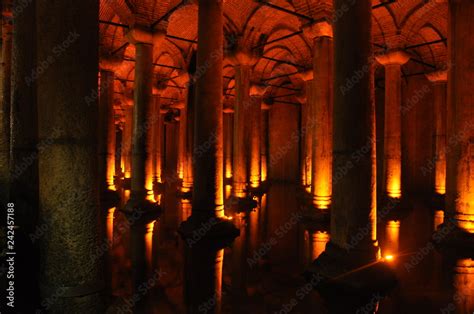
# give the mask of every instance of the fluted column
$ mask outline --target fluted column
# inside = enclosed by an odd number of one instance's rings
[[[37,79],[37,90],[41,91],[37,96],[38,107],[39,141],[48,143],[47,149],[39,150],[40,225],[48,231],[41,239],[40,287],[43,301],[54,297],[55,301],[49,304],[48,313],[104,313],[102,291],[104,287],[101,271],[101,256],[91,257],[100,251],[98,223],[99,205],[97,169],[97,99],[92,95],[97,95],[98,53],[98,26],[99,3],[94,0],[75,1],[71,0],[56,1],[38,0],[36,4],[37,16],[37,60],[51,60],[53,47],[60,47],[64,48],[60,55],[54,55],[54,60]]]
[[[409,61],[409,56],[403,51],[396,50],[377,57],[377,61],[385,67],[385,109],[384,142],[384,174],[383,189],[384,197],[400,199],[402,195],[402,184],[401,180],[402,174],[402,160],[401,137],[401,119],[402,77],[401,66]]]
[[[11,67],[12,45],[11,9],[5,1],[3,9],[2,18],[2,74],[0,108],[0,200],[3,204],[7,203],[9,195],[10,176],[9,172],[10,148],[10,114],[11,92]]]
[[[434,160],[435,164],[434,171],[434,192],[438,195],[445,195],[446,191],[446,124],[447,102],[447,71],[440,71],[427,74],[428,80],[433,83],[434,102],[433,106],[435,118],[434,140],[435,144],[434,149]]]
[[[199,0],[198,7],[198,27],[197,68],[205,67],[206,71],[196,78],[196,102],[194,106],[194,131],[193,170],[194,178],[192,208],[192,213],[188,220],[181,224],[179,231],[186,244],[185,251],[185,297],[187,309],[187,313],[202,313],[202,305],[206,304],[207,313],[221,313],[223,248],[231,243],[238,234],[238,230],[228,221],[224,219],[223,122],[223,106],[222,102],[223,82],[223,0]],[[204,225],[207,231],[202,237],[195,238],[196,233],[203,229]]]
[[[449,28],[448,34],[449,62],[450,66],[448,74],[448,99],[447,122],[447,136],[449,148],[447,152],[447,194],[446,198],[447,218],[454,219],[459,229],[472,235],[474,231],[474,126],[474,95],[472,91],[472,83],[474,79],[474,72],[472,66],[472,52],[474,48],[474,40],[467,40],[467,35],[474,27],[474,2],[467,0],[450,0],[449,5]]]

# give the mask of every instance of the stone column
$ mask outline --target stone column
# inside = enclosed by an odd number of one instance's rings
[[[401,66],[409,61],[409,57],[404,51],[395,50],[383,55],[376,56],[377,61],[385,67],[385,114],[384,137],[384,152],[383,197],[400,199],[402,195],[402,184],[401,180],[402,172],[401,128],[401,109],[402,87]]]
[[[345,292],[364,293],[369,296],[376,291],[393,285],[395,280],[384,263],[375,263],[379,254],[376,236],[376,212],[374,188],[373,141],[374,84],[372,66],[373,59],[371,39],[371,0],[362,0],[355,2],[348,0],[335,0],[335,12],[346,10],[345,14],[335,21],[334,28],[334,98],[333,121],[333,200],[331,208],[331,239],[324,252],[313,263],[308,274],[319,274],[323,279],[311,276],[307,278],[327,284],[317,289],[337,289],[343,287]],[[356,75],[358,83],[351,87],[347,85]],[[352,270],[372,264],[371,268],[363,268],[356,272]],[[342,168],[346,170],[343,176],[338,175]],[[363,149],[367,154],[357,154]],[[361,299],[360,304],[366,304]],[[362,76],[356,74],[363,72]],[[353,158],[356,153],[358,158]]]
[[[37,78],[37,96],[38,110],[39,142],[48,143],[47,149],[39,150],[39,168],[40,224],[47,232],[41,239],[40,286],[43,300],[54,298],[55,302],[51,302],[48,313],[104,313],[102,290],[104,286],[102,276],[100,246],[104,239],[99,239],[98,219],[99,215],[97,168],[97,127],[98,105],[95,95],[97,95],[98,53],[98,24],[99,2],[91,0],[78,1],[68,0],[57,2],[38,0],[36,4],[37,16],[37,55],[38,65],[46,61],[48,65]],[[60,46],[61,53],[57,53]]]
[[[9,187],[10,183],[9,174],[10,169],[9,165],[10,159],[10,114],[11,92],[11,73],[12,39],[11,8],[5,4],[3,8],[2,17],[2,74],[0,108],[0,201],[4,204],[8,202],[9,194]]]
[[[233,175],[232,162],[233,158],[233,141],[234,109],[230,107],[224,109],[224,170],[225,180],[231,180]]]
[[[132,143],[133,121],[133,100],[127,98],[124,102],[124,110],[125,120],[122,137],[122,157],[124,165],[124,178],[131,178],[131,149]],[[130,188],[128,186],[128,191]]]
[[[263,96],[266,90],[264,86],[253,84],[249,90],[251,98],[250,101],[250,108],[249,112],[250,116],[249,154],[250,174],[249,178],[250,182],[250,187],[253,189],[260,187],[261,179],[261,129],[262,131],[261,105],[263,101]]]
[[[235,82],[236,98],[234,108],[234,130],[233,153],[233,194],[237,197],[244,198],[247,194],[247,185],[249,181],[249,165],[248,161],[249,147],[249,136],[251,104],[250,93],[250,85],[251,65],[244,63],[235,66]]]
[[[192,212],[190,218],[181,224],[179,231],[186,244],[185,251],[185,297],[187,308],[187,313],[201,313],[203,304],[210,305],[206,308],[208,313],[220,313],[221,303],[223,248],[231,243],[238,233],[232,223],[224,218],[223,124],[223,106],[222,102],[223,80],[222,69],[223,59],[223,0],[199,0],[198,15],[198,31],[197,68],[205,67],[206,71],[196,79],[196,101],[195,105],[193,165],[194,183],[193,189]],[[206,231],[202,237],[200,230]]]
[[[324,22],[314,25],[315,32],[313,42],[313,71],[314,107],[311,121],[310,122],[310,128],[314,129],[312,139],[313,150],[312,155],[312,186],[313,205],[319,209],[326,209],[331,205],[332,185],[332,137],[333,83],[333,40],[332,27]]]
[[[447,102],[447,71],[439,71],[437,72],[433,72],[426,75],[429,81],[433,83],[434,102],[433,106],[435,115],[434,145],[434,160],[435,164],[434,183],[434,193],[439,196],[442,196],[446,194],[446,124]]]
[[[159,183],[163,183],[162,170],[163,172],[162,165],[162,155],[163,131],[164,126],[163,123],[163,117],[161,107],[161,99],[160,95],[154,95],[154,106],[155,106],[157,122],[153,125],[154,138],[153,155],[154,177],[154,181]]]
[[[146,185],[146,166],[151,157],[150,151],[147,147],[148,139],[151,135],[151,128],[153,124],[150,117],[153,99],[152,94],[153,72],[153,44],[164,35],[150,33],[140,28],[133,28],[127,35],[131,43],[134,44],[136,52],[134,91],[133,126],[132,143],[132,161],[131,192],[130,199],[124,209],[131,226],[131,253],[132,281],[133,293],[139,293],[140,286],[146,279],[147,262],[146,255],[146,245],[145,238],[147,225],[157,218],[159,213],[157,204],[147,199],[148,192]],[[141,308],[141,302],[137,302],[137,309]]]
[[[269,122],[269,110],[271,106],[262,101],[261,106],[261,135],[261,181],[266,183],[268,176],[268,136],[269,128],[268,130]]]
[[[474,96],[472,90],[472,83],[474,76],[472,57],[472,52],[474,48],[474,41],[468,40],[466,36],[474,26],[474,2],[466,0],[450,0],[449,5],[449,36],[448,45],[449,49],[448,96],[447,123],[447,144],[449,148],[447,152],[447,191],[446,200],[447,220],[454,220],[457,227],[463,234],[468,235],[472,244],[474,229],[474,106]]]
[[[304,103],[301,107],[301,127],[302,131],[301,152],[301,175],[302,185],[307,191],[311,189],[311,180],[312,152],[313,130],[310,129],[310,122],[312,118],[314,97],[313,80],[313,71],[305,71],[301,76],[305,83],[305,95],[302,103]]]
[[[29,239],[29,235],[34,234],[38,216],[38,162],[37,158],[38,150],[47,147],[38,145],[37,123],[38,119],[38,114],[36,98],[36,83],[32,80],[26,80],[36,68],[36,9],[34,5],[27,6],[21,12],[17,11],[21,1],[14,1],[12,11],[17,12],[13,17],[14,30],[12,42],[11,87],[11,141],[10,178],[11,182],[10,199],[15,205],[15,220],[17,229],[15,229],[15,239],[23,244],[19,244],[16,257],[15,280],[15,309],[19,312],[34,312],[37,305],[33,300],[39,299],[37,293],[37,275],[36,267],[31,267],[31,263],[37,261],[37,243],[33,241],[25,241],[20,239]],[[5,200],[0,198],[1,203]],[[7,203],[2,203],[4,207]]]

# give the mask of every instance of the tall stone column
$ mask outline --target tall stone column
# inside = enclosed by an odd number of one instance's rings
[[[230,108],[224,108],[224,168],[225,180],[231,180],[233,175],[233,170],[232,168],[233,164],[232,159],[233,161],[233,140],[234,112],[234,108],[228,107]]]
[[[446,124],[447,102],[447,71],[440,71],[436,72],[433,72],[426,75],[429,81],[433,83],[434,101],[433,107],[434,107],[435,120],[434,141],[435,144],[434,149],[434,160],[435,164],[434,173],[434,193],[438,196],[444,196],[446,193]]]
[[[132,284],[134,293],[139,293],[139,288],[146,279],[147,262],[146,255],[146,245],[145,238],[147,225],[157,218],[159,213],[159,209],[157,204],[147,199],[148,191],[146,185],[146,166],[148,161],[152,158],[150,151],[147,147],[148,139],[151,135],[151,129],[153,122],[150,117],[151,110],[153,102],[152,92],[153,74],[153,44],[163,36],[162,34],[152,34],[140,28],[133,28],[127,35],[131,43],[136,47],[134,93],[133,124],[132,145],[132,161],[131,192],[130,199],[124,209],[131,226],[131,240]],[[137,304],[137,309],[141,309],[141,304]]]
[[[307,274],[318,274],[322,276],[322,281],[316,277],[309,277],[318,284],[322,282],[327,283],[318,289],[344,287],[345,292],[373,293],[379,289],[393,284],[393,278],[383,263],[376,263],[379,250],[376,237],[376,209],[374,195],[373,139],[374,85],[372,66],[371,21],[371,10],[372,2],[368,0],[353,2],[349,0],[335,0],[335,11],[346,9],[346,13],[334,22],[334,98],[333,121],[333,178],[342,169],[347,169],[345,175],[333,180],[333,202],[331,208],[331,239],[324,252],[313,263]],[[360,80],[351,88],[346,85],[355,75]],[[352,270],[374,263],[371,267],[361,269],[356,272]],[[367,154],[358,154],[359,158],[353,158],[362,148]],[[353,31],[356,25],[358,31]],[[365,75],[359,76],[360,71]]]
[[[313,200],[313,205],[319,209],[326,209],[331,205],[332,185],[332,161],[333,157],[332,152],[332,121],[333,99],[333,33],[332,26],[325,22],[321,22],[312,26],[310,29],[306,29],[313,39],[313,75],[312,86],[313,92],[312,113],[310,121],[310,128],[313,130],[311,139],[312,149],[312,162],[311,189]]]
[[[99,205],[97,170],[97,127],[98,105],[96,98],[97,92],[98,56],[98,24],[99,2],[91,0],[78,1],[68,0],[57,2],[38,0],[36,4],[37,16],[37,63],[54,59],[43,72],[37,76],[37,90],[42,92],[37,94],[38,111],[39,141],[47,144],[47,148],[39,151],[39,168],[40,224],[47,232],[41,239],[40,286],[43,300],[54,298],[55,302],[50,302],[49,313],[104,313],[102,292],[104,285],[101,272],[102,256],[96,253],[100,252],[98,223]],[[61,54],[53,48],[61,47]]]
[[[474,2],[466,0],[450,0],[449,5],[449,27],[448,46],[449,50],[448,95],[447,124],[447,144],[449,148],[447,152],[447,191],[446,200],[447,220],[451,221],[453,219],[460,232],[469,238],[472,244],[474,231],[474,105],[474,96],[472,92],[472,82],[474,78],[472,51],[474,47],[474,41],[468,40],[466,36],[474,26]]]
[[[154,105],[156,112],[156,118],[157,120],[153,127],[153,135],[154,139],[153,144],[153,157],[154,177],[154,181],[161,183],[163,182],[162,163],[162,154],[163,132],[164,127],[163,122],[163,117],[161,107],[161,98],[159,94],[154,96]]]
[[[401,120],[402,76],[401,66],[409,61],[410,57],[403,51],[396,50],[376,57],[377,61],[385,67],[385,114],[384,137],[384,154],[383,197],[398,199],[402,198],[402,160],[401,137]]]
[[[307,71],[302,73],[301,77],[305,82],[305,90],[304,103],[301,108],[302,139],[301,150],[301,174],[302,186],[307,190],[311,191],[312,159],[312,151],[313,131],[310,125],[313,113],[314,101],[313,76],[313,71]]]
[[[132,143],[133,121],[133,100],[129,99],[125,99],[124,104],[124,110],[125,120],[122,137],[122,156],[124,167],[124,178],[131,178],[131,149]]]
[[[15,220],[17,228],[15,232],[15,238],[19,240],[28,238],[30,234],[34,233],[37,222],[38,214],[38,164],[37,155],[39,150],[37,128],[38,114],[36,98],[36,82],[26,80],[36,68],[36,9],[34,5],[27,6],[21,12],[17,11],[21,1],[14,1],[12,10],[17,13],[13,16],[13,23],[15,27],[12,40],[11,89],[11,145],[10,176],[11,184],[10,201],[15,204]],[[37,275],[36,267],[31,267],[31,263],[38,260],[36,243],[28,241],[23,241],[27,243],[18,246],[19,250],[15,258],[17,266],[15,270],[15,307],[18,312],[34,312],[36,308],[35,300],[39,299],[37,295]]]
[[[249,143],[250,114],[251,110],[250,87],[251,66],[243,62],[235,66],[236,98],[234,109],[234,130],[233,153],[233,194],[238,197],[242,198],[246,196],[247,186],[249,179],[248,175],[249,171],[248,155]]]
[[[206,71],[196,79],[196,102],[194,106],[194,137],[193,164],[194,184],[193,189],[192,212],[190,218],[181,224],[179,231],[186,244],[185,251],[185,297],[188,313],[202,313],[202,305],[207,304],[207,313],[220,313],[221,303],[223,248],[231,243],[239,233],[229,220],[224,219],[223,123],[223,106],[222,102],[223,80],[223,0],[199,0],[198,6],[198,29],[197,68],[205,67]],[[200,230],[206,230],[202,236]]]
[[[251,98],[250,101],[250,113],[249,158],[250,187],[253,189],[260,187],[261,179],[261,132],[262,130],[261,105],[263,101],[263,96],[266,90],[264,86],[253,84],[249,90]]]
[[[10,161],[10,114],[11,92],[11,75],[12,39],[11,8],[5,1],[2,13],[2,74],[0,108],[0,200],[3,204],[7,203],[9,197],[10,173],[9,174],[10,169],[9,165]]]
[[[269,121],[269,110],[272,107],[263,101],[261,104],[261,134],[261,181],[266,182],[268,178],[268,158],[269,160],[268,151],[268,143]]]

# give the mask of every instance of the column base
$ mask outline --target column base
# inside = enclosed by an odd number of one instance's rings
[[[221,218],[213,217],[204,218],[191,215],[189,219],[180,224],[178,231],[188,248],[198,245],[203,245],[212,247],[215,249],[221,249],[229,246],[234,240],[234,239],[240,235],[240,231],[234,225],[230,220]]]
[[[434,193],[431,197],[429,201],[429,206],[434,210],[432,211],[444,210],[445,206],[445,194],[442,194]]]
[[[253,195],[249,195],[245,197],[240,197],[232,196],[227,199],[225,203],[225,209],[229,211],[231,213],[249,213],[253,211],[254,209],[258,207],[258,201],[254,200]]]
[[[342,294],[350,296],[371,297],[376,294],[385,294],[394,288],[397,284],[397,280],[394,272],[385,262],[376,260],[378,246],[368,247],[367,250],[345,250],[330,242],[326,246],[326,250],[316,259],[304,274],[307,281],[326,298],[336,298]]]
[[[377,208],[377,212],[378,220],[383,222],[393,220],[399,220],[405,218],[410,212],[412,208],[410,201],[406,198],[392,198],[385,195],[379,203]]]
[[[192,189],[188,189],[187,191],[182,188],[180,188],[177,192],[177,198],[184,200],[188,200],[191,201],[192,199],[193,192]]]
[[[470,233],[460,228],[454,223],[456,223],[453,219],[447,221],[440,225],[434,233],[433,238],[435,242],[436,247],[441,251],[454,251],[459,254],[474,255],[474,233]]]
[[[124,190],[131,190],[131,178],[126,178],[125,176],[122,180],[121,186],[122,186]]]
[[[162,208],[156,203],[145,199],[135,200],[137,199],[129,198],[131,199],[127,202],[122,210],[126,217],[132,225],[145,225],[152,222],[160,217],[162,212]]]
[[[154,181],[153,184],[153,191],[154,195],[160,195],[164,194],[165,190],[165,183],[160,182],[156,181]]]
[[[113,190],[108,189],[104,189],[100,194],[100,203],[105,210],[115,207],[117,207],[120,203],[120,196],[118,192]]]
[[[248,190],[251,196],[255,196],[260,198],[262,196],[268,192],[269,186],[268,182],[266,180],[265,182],[261,182],[259,186],[254,188],[249,188],[249,190]]]

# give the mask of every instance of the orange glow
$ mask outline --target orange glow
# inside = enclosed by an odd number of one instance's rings
[[[311,256],[312,260],[314,260],[320,256],[324,251],[327,243],[329,242],[330,238],[329,234],[325,231],[317,231],[311,234]]]
[[[261,157],[261,181],[263,182],[267,180],[268,173],[267,166],[267,162],[266,157],[267,156],[263,155]]]
[[[434,227],[435,231],[442,223],[443,225],[445,214],[444,216],[444,211],[440,210],[439,210],[435,212],[434,219]]]
[[[325,156],[321,157],[316,155],[315,158],[315,170],[314,177],[312,183],[313,204],[316,208],[321,209],[328,209],[331,204],[332,198],[331,174],[332,168],[332,163],[330,159]]]
[[[152,261],[152,250],[153,234],[154,226],[156,221],[154,221],[146,225],[145,243],[146,247],[146,258],[148,269],[151,269]]]
[[[191,216],[192,210],[191,202],[188,200],[182,199],[181,202],[181,211],[182,219],[183,221],[188,219]]]
[[[114,215],[116,208],[114,207],[115,208],[110,208],[107,215],[107,236],[109,243],[113,244],[113,233],[114,219]]]
[[[456,266],[454,270],[454,274],[453,285],[456,291],[455,296],[456,300],[460,300],[456,305],[456,306],[460,313],[471,313],[472,309],[474,309],[474,260],[468,258],[464,259],[457,260]]]
[[[387,255],[384,257],[384,261],[388,262],[392,262],[394,260],[394,256],[392,255]]]
[[[226,185],[225,188],[225,199],[227,199],[231,196],[232,190],[232,186],[230,185]]]
[[[386,227],[386,234],[385,245],[383,250],[386,257],[390,256],[394,254],[398,253],[399,247],[400,222],[401,221],[388,221]]]
[[[402,194],[401,187],[401,181],[400,179],[401,173],[399,168],[398,171],[395,171],[399,174],[396,176],[390,177],[388,181],[387,182],[387,195],[392,198],[401,198]]]

